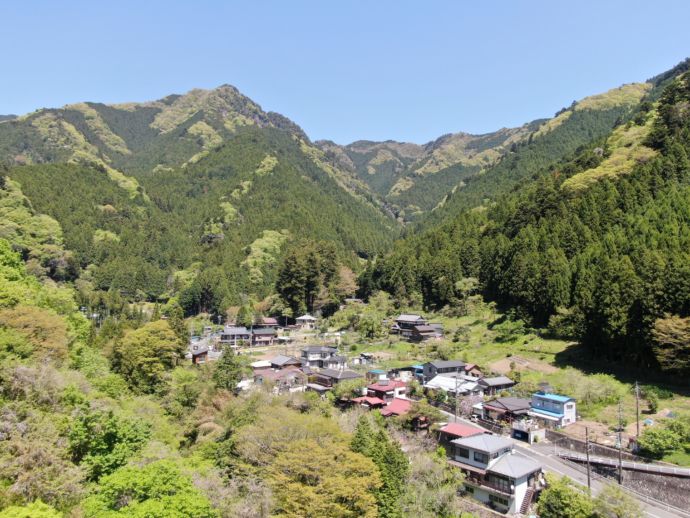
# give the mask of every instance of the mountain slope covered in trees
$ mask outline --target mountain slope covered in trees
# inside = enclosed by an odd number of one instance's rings
[[[537,326],[548,326],[553,334],[580,339],[592,358],[603,359],[648,369],[659,369],[679,378],[690,373],[690,336],[686,325],[690,314],[690,204],[690,111],[690,76],[674,74],[644,88],[648,95],[641,104],[630,105],[628,114],[611,134],[593,137],[565,160],[549,163],[555,156],[544,143],[541,157],[528,168],[508,169],[517,175],[534,174],[536,179],[508,193],[514,178],[495,176],[503,185],[493,191],[496,201],[474,211],[470,200],[482,190],[468,191],[463,203],[446,204],[443,222],[398,244],[389,256],[371,265],[362,278],[365,292],[382,288],[403,299],[421,296],[429,308],[456,304],[466,293],[467,279],[478,278],[481,292]],[[585,110],[576,110],[550,133],[554,135]],[[614,109],[610,115],[619,118],[625,114]],[[575,145],[563,139],[564,147]]]

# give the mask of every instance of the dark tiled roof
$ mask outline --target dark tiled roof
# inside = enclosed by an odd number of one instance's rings
[[[428,363],[438,369],[439,368],[450,368],[455,367],[460,368],[465,366],[465,362],[458,360],[436,360]]]
[[[323,369],[317,374],[319,375],[330,378],[339,380],[354,379],[362,377],[362,375],[356,372],[348,370],[339,370],[327,369]]]

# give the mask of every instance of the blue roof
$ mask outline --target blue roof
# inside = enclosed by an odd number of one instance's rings
[[[417,370],[423,370],[424,366],[422,365],[416,364],[418,365],[413,365],[412,367]]]
[[[540,393],[538,392],[533,395],[535,396],[544,399],[553,401],[561,403],[566,403],[573,400],[573,398],[566,396],[556,394],[544,393]]]
[[[562,417],[565,415],[562,413],[560,413],[547,410],[542,408],[536,407],[531,407],[531,411],[533,412],[540,413],[551,416],[556,417]]]
[[[386,371],[381,369],[374,369],[369,371],[370,373],[374,373],[379,374],[386,373]]]

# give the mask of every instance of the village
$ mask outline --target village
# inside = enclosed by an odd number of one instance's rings
[[[263,389],[276,394],[310,391],[330,400],[342,411],[356,407],[377,413],[385,419],[409,419],[409,425],[416,433],[431,437],[445,450],[448,464],[462,472],[464,480],[457,493],[479,502],[489,512],[527,517],[535,508],[539,494],[547,485],[545,473],[564,474],[593,490],[609,481],[621,480],[623,465],[618,459],[635,460],[635,437],[613,434],[617,441],[613,447],[581,440],[578,433],[568,433],[580,420],[576,398],[566,393],[558,393],[545,381],[529,395],[520,390],[520,380],[463,360],[430,358],[426,361],[392,366],[381,353],[355,350],[342,345],[347,331],[328,332],[313,315],[306,314],[294,319],[294,324],[280,326],[278,318],[263,317],[251,328],[229,324],[221,328],[205,326],[202,333],[191,338],[187,359],[197,365],[217,360],[225,352],[247,357],[251,372],[237,385],[240,391]],[[417,314],[400,314],[383,323],[392,339],[415,344],[430,344],[444,339],[444,327]],[[669,498],[657,500],[630,489],[631,493],[658,516],[677,516],[675,489],[671,489]],[[682,488],[690,479],[690,470],[679,469],[674,473]],[[648,473],[652,468],[631,468],[626,461],[626,473]],[[606,472],[613,478],[603,479]]]

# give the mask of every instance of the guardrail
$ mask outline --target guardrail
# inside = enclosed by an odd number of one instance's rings
[[[690,518],[690,512],[686,510],[656,499],[640,492],[623,484],[622,485],[626,492],[633,494],[637,499],[654,506],[679,515],[680,516]],[[559,456],[563,462],[583,473],[587,472],[586,468],[580,464]],[[608,484],[616,482],[591,470],[590,473],[592,478]]]

